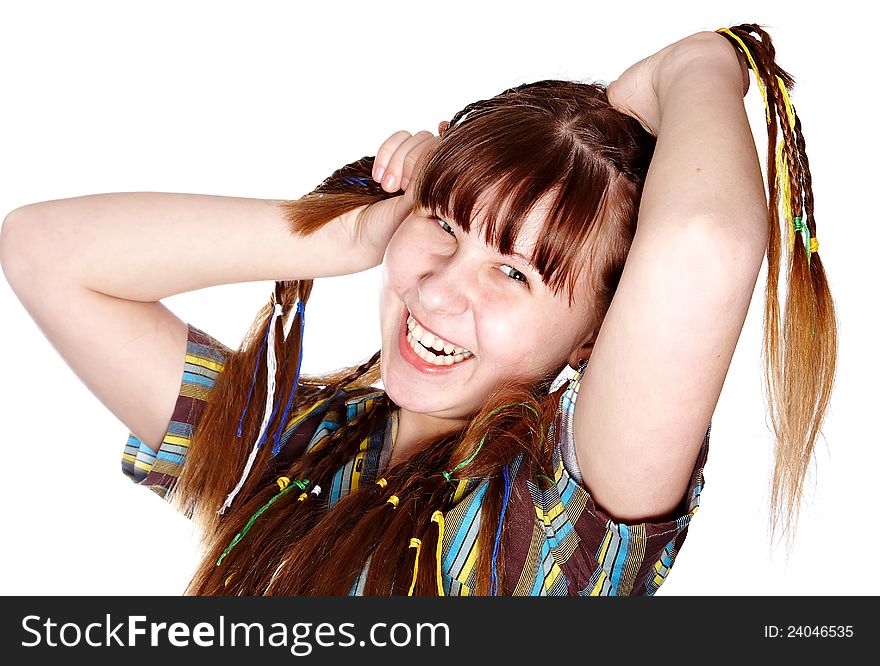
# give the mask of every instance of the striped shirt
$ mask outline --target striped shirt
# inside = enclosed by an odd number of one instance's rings
[[[520,454],[509,465],[510,491],[503,534],[506,572],[503,595],[653,595],[665,580],[686,537],[689,522],[698,509],[711,428],[709,424],[690,479],[687,492],[677,517],[659,522],[624,523],[615,521],[594,503],[584,484],[577,464],[573,434],[573,416],[580,383],[577,373],[560,394],[560,407],[550,434],[554,443],[552,483],[539,483],[536,463]],[[185,462],[188,446],[212,388],[231,350],[198,328],[189,325],[184,371],[174,412],[157,455],[130,432],[122,458],[122,471],[132,480],[166,498]],[[441,554],[444,589],[447,595],[470,595],[474,586],[477,543],[482,504],[489,480],[477,478],[459,480],[451,507],[444,515],[445,526]],[[305,452],[325,441],[339,427],[362,411],[371,409],[383,392],[373,388],[338,393],[288,422],[281,440],[289,450],[292,437],[305,443]],[[342,497],[363,484],[375,483],[386,467],[397,428],[397,410],[393,410],[383,427],[366,439],[353,457],[335,473],[328,497],[330,509]],[[350,589],[353,595],[361,594],[367,567]]]

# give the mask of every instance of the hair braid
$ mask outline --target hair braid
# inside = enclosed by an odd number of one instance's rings
[[[321,494],[316,497],[305,490],[306,499],[298,501],[299,493],[290,493],[282,500],[274,503],[260,514],[261,531],[249,533],[247,537],[251,545],[250,552],[258,554],[258,562],[277,562],[282,554],[290,548],[290,543],[299,540],[325,514],[332,480],[337,469],[356,452],[363,435],[375,431],[378,421],[387,417],[387,407],[383,407],[384,401],[378,401],[373,409],[359,414],[313,450],[293,461],[286,475],[290,480],[309,479],[308,490],[321,486]],[[229,520],[223,522],[215,534],[209,549],[216,561],[234,538],[238,525],[261,509],[279,491],[275,484],[276,476],[264,477],[253,494],[235,510]],[[212,585],[218,593],[224,593],[219,587],[222,572],[234,569],[241,550],[232,549],[224,559],[225,569],[202,567],[203,584]],[[257,561],[250,568],[254,576],[265,575],[265,568],[259,568]],[[237,583],[246,588],[253,580],[242,575]],[[287,538],[282,540],[274,538],[275,534],[285,534]]]
[[[803,208],[807,215],[807,222],[811,227],[811,235],[815,238],[816,231],[814,213],[814,197],[812,189],[812,177],[809,165],[809,159],[806,152],[805,143],[801,128],[801,122],[800,117],[795,115],[795,126],[794,139],[796,144],[799,157],[800,171],[800,178],[802,183],[803,201]]]
[[[763,355],[765,362],[765,384],[770,408],[769,414],[775,436],[775,456],[770,493],[770,533],[775,536],[780,525],[790,547],[801,504],[804,481],[813,456],[816,440],[826,413],[836,371],[837,347],[837,327],[835,309],[818,251],[811,176],[800,119],[786,92],[794,86],[794,78],[775,62],[775,48],[769,35],[757,24],[742,24],[728,30],[740,39],[756,64],[753,69],[766,94],[768,130],[767,170],[769,195],[767,263],[768,267],[764,319]],[[779,220],[785,224],[787,247],[798,233],[803,234],[804,244],[792,243],[786,264],[788,288],[784,310],[780,313],[779,274],[782,266]],[[782,135],[777,149],[777,116]],[[780,162],[777,166],[776,150],[780,152]]]

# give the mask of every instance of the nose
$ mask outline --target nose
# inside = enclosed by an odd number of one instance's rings
[[[430,271],[422,276],[418,286],[419,300],[423,310],[442,315],[453,316],[462,314],[468,308],[467,279],[454,257],[450,257],[443,261],[433,265]]]

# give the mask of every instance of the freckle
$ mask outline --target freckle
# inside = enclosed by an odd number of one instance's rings
[[[701,167],[696,167],[695,171],[698,172],[702,171],[701,170]]]

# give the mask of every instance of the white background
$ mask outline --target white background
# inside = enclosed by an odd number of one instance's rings
[[[612,81],[630,64],[693,32],[746,22],[762,23],[774,39],[779,63],[798,80],[792,98],[801,118],[813,176],[821,254],[836,299],[840,326],[839,374],[808,490],[799,532],[789,559],[767,535],[767,492],[772,438],[765,413],[760,351],[765,272],[761,276],[715,415],[702,506],[661,595],[878,594],[880,586],[873,564],[878,548],[873,471],[878,468],[876,332],[877,212],[874,197],[875,111],[871,104],[875,35],[857,3],[836,3],[834,12],[795,2],[498,2],[332,2],[316,8],[293,2],[59,2],[4,3],[0,12],[0,213],[37,201],[116,191],[162,191],[296,199],[344,163],[373,153],[392,131],[431,129],[466,104],[522,82],[546,78]],[[81,384],[28,316],[4,280],[0,281],[3,483],[0,487],[0,591],[4,594],[181,594],[195,563],[195,544],[188,521],[119,472],[127,429]],[[320,280],[310,301],[305,346],[305,370],[312,373],[359,361],[379,348],[376,269],[355,276]],[[235,348],[270,293],[271,282],[221,286],[164,300],[176,314]],[[753,81],[746,102],[761,160],[766,150],[763,103]]]

